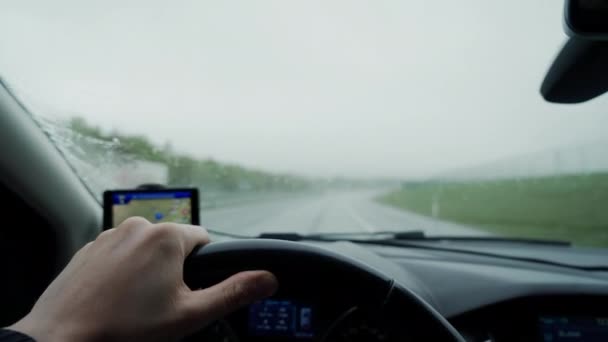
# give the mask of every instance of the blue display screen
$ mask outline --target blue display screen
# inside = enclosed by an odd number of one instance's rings
[[[186,224],[198,224],[197,214],[198,206],[196,202],[197,194],[195,190],[191,191],[180,189],[156,191],[112,191],[108,199],[104,193],[104,202],[108,203],[112,203],[108,207],[104,204],[104,225],[107,227],[116,227],[128,218],[136,216],[145,218],[152,223],[172,222]]]
[[[544,316],[539,319],[541,337],[544,342],[582,341],[585,342],[603,342],[608,341],[608,317],[598,318],[600,317],[573,317],[551,316]]]
[[[311,306],[305,305],[289,300],[263,300],[250,305],[248,327],[251,334],[255,336],[309,338],[314,338],[313,315],[313,311]]]
[[[177,192],[144,192],[146,193],[138,192],[132,192],[134,193],[125,192],[114,194],[113,193],[112,198],[113,204],[118,205],[124,205],[128,204],[133,200],[142,200],[165,199],[174,199],[189,198],[193,195],[189,192],[185,191],[179,191]]]

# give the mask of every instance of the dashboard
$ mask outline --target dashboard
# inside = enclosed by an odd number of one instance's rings
[[[447,319],[467,341],[590,341],[608,341],[608,274],[506,259],[452,252],[443,252],[434,250],[361,245],[344,242],[314,244],[360,261],[384,273],[422,298]],[[326,279],[304,279],[295,277],[293,281],[282,282],[279,292],[272,298],[254,304],[204,328],[183,341],[298,341],[302,342],[325,341],[404,341],[402,337],[393,336],[386,324],[388,318],[360,305],[351,278],[340,279],[325,275]],[[415,317],[397,317],[403,330],[414,329]],[[567,253],[584,253],[584,250],[568,249]],[[369,289],[370,298],[374,297],[374,289]],[[291,272],[301,272],[301,268],[293,268]]]
[[[496,304],[467,313],[453,319],[452,323],[471,341],[487,340],[492,341],[538,341],[547,342],[580,341],[599,342],[608,340],[608,297],[599,296],[556,295],[554,296],[540,296],[520,298]]]

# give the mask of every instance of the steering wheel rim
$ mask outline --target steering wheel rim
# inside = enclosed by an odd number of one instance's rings
[[[212,285],[234,273],[249,270],[267,270],[275,274],[281,287],[283,283],[309,282],[312,286],[310,291],[318,290],[313,283],[311,276],[320,283],[319,279],[340,279],[364,292],[360,293],[358,305],[366,311],[383,313],[387,320],[387,328],[394,334],[404,327],[404,319],[414,331],[408,331],[408,336],[415,336],[417,340],[450,341],[465,341],[451,324],[432,307],[416,294],[399,284],[383,273],[359,261],[317,246],[306,244],[279,240],[257,239],[247,239],[219,242],[195,249],[187,259],[184,268],[184,280],[190,288],[204,288]]]

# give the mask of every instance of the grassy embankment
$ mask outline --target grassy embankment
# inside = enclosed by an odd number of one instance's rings
[[[441,219],[466,224],[479,229],[506,236],[566,240],[578,245],[608,247],[608,173],[596,174],[478,182],[440,182],[406,183],[401,190],[379,197],[378,201],[398,208]]]

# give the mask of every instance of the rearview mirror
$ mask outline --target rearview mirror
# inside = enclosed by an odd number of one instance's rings
[[[565,17],[565,25],[566,31],[569,36],[587,39],[604,40],[608,40],[608,0],[566,0]]]
[[[608,0],[566,0],[565,15],[565,29],[570,38],[554,61],[545,78],[541,87],[541,93],[545,100],[555,103],[580,103],[588,101],[608,92]]]

